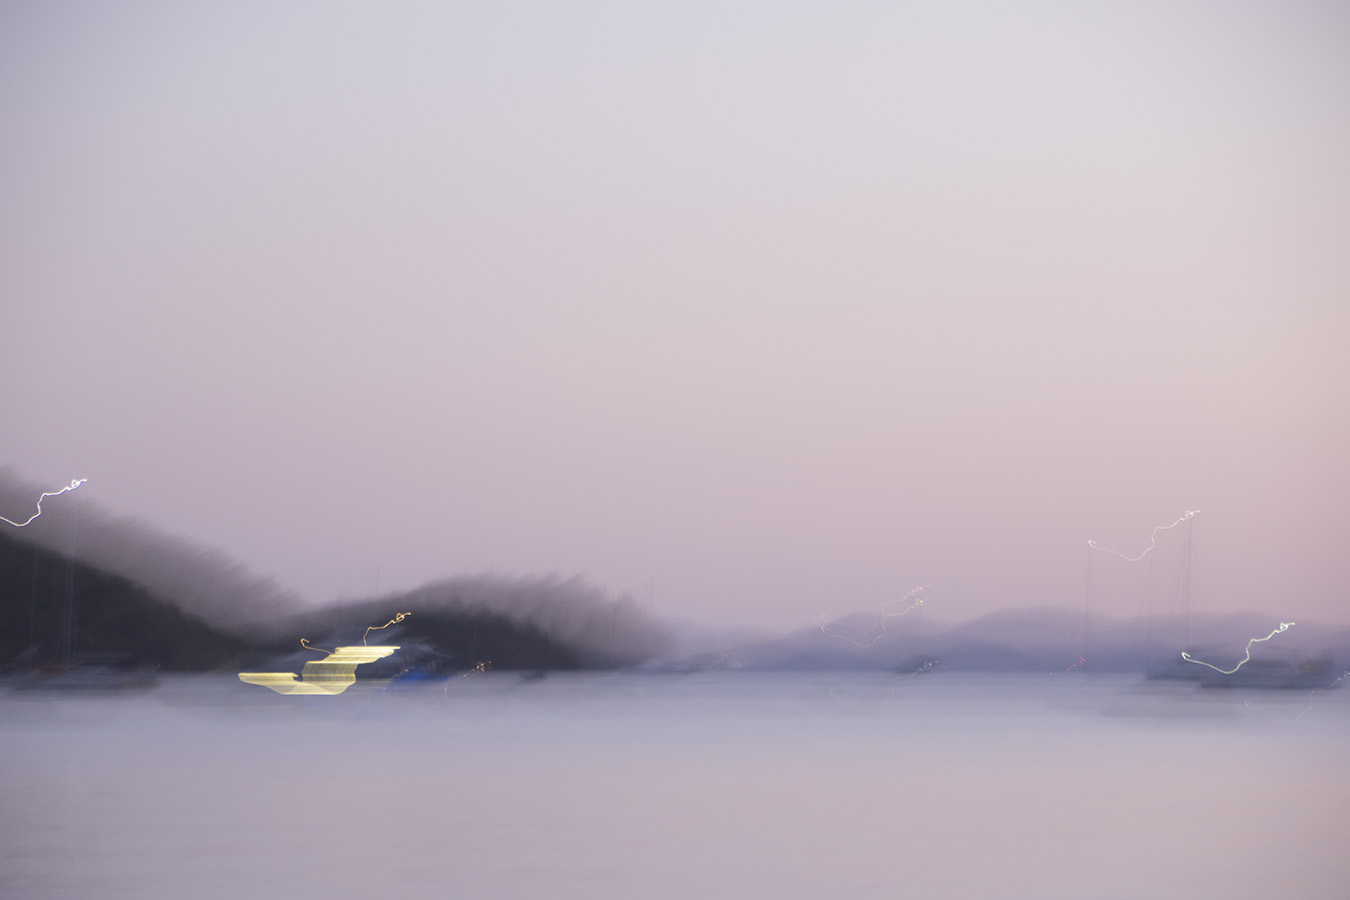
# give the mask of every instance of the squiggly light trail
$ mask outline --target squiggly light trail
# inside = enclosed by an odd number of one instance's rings
[[[363,635],[363,646],[365,643],[370,630],[379,630],[388,627],[401,621],[412,614],[411,612],[402,612],[395,615],[396,616],[383,625],[368,627]]]
[[[1278,627],[1264,637],[1254,638],[1248,641],[1244,658],[1235,666],[1231,669],[1223,669],[1206,662],[1192,658],[1185,650],[1180,653],[1183,660],[1208,667],[1223,674],[1230,675],[1238,671],[1246,662],[1250,661],[1251,648],[1254,643],[1267,641],[1277,634],[1285,631],[1297,623],[1291,622],[1281,622]]]
[[[44,492],[39,498],[37,502],[37,512],[27,520],[21,523],[9,519],[0,515],[0,519],[16,527],[25,527],[41,515],[42,511],[42,502],[45,498],[56,496],[77,488],[89,479],[73,479],[70,484],[55,492]]]
[[[897,618],[924,605],[925,599],[921,594],[929,587],[925,585],[913,588],[900,598],[883,604],[883,610],[877,622],[859,636],[864,638],[876,632],[870,641],[864,643],[840,632],[836,627],[829,623],[820,624],[821,632],[826,635],[838,637],[863,648],[871,647],[886,635],[886,620],[893,618]],[[912,598],[913,602],[898,612],[892,612],[884,609],[886,607],[894,607]]]
[[[1115,555],[1129,562],[1138,562],[1152,550],[1156,548],[1156,538],[1159,531],[1174,528],[1181,523],[1190,519],[1200,511],[1198,510],[1188,510],[1171,524],[1157,526],[1152,530],[1149,546],[1142,551],[1138,556],[1130,557],[1115,550],[1099,546],[1095,541],[1089,539],[1088,544],[1090,548]]]

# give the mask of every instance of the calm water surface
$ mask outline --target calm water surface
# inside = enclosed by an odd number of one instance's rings
[[[0,898],[440,897],[495,898],[877,897],[1004,898],[1343,898],[1350,895],[1349,695],[1345,690],[1291,695],[1199,690],[1129,678],[929,675],[897,680],[881,674],[720,674],[677,676],[622,674],[553,676],[538,680],[494,674],[395,688],[361,684],[338,697],[286,697],[224,677],[170,679],[151,691],[108,696],[0,691]]]

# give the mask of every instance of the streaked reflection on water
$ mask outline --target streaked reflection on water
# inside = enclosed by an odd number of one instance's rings
[[[1350,806],[1350,707],[1345,690],[1296,694],[1201,690],[1128,678],[927,675],[899,680],[880,674],[555,675],[533,680],[499,673],[396,688],[359,684],[338,697],[284,697],[226,676],[172,679],[148,692],[106,696],[0,693],[0,897],[137,898],[449,896],[468,897],[942,897],[946,898],[1343,897],[1350,876],[1343,815]]]

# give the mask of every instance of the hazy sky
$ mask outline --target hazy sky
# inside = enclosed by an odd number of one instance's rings
[[[582,574],[611,589],[655,590],[656,612],[712,622],[807,626],[814,615],[871,609],[927,583],[932,614],[960,618],[1015,604],[1084,605],[1087,569],[1100,582],[1143,577],[1088,560],[1087,539],[1138,553],[1154,528],[1194,508],[1193,607],[1350,621],[1350,7],[1340,3],[901,4],[9,3],[0,13],[0,463],[52,486],[87,476],[81,497],[219,547],[320,602],[467,572]],[[1127,591],[1103,595],[1103,612],[1138,613]],[[1182,528],[1159,534],[1159,560],[1182,539]]]

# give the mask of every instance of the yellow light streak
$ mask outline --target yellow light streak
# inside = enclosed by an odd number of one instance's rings
[[[356,681],[355,672],[357,666],[390,656],[401,647],[395,645],[379,646],[340,646],[325,658],[305,663],[299,681],[293,672],[268,673],[239,673],[240,680],[246,683],[260,685],[281,694],[334,695],[341,694]]]
[[[1281,622],[1278,627],[1273,630],[1266,636],[1252,639],[1248,641],[1244,658],[1231,669],[1224,669],[1209,663],[1193,658],[1185,651],[1180,652],[1183,660],[1208,667],[1223,674],[1230,675],[1236,673],[1251,657],[1251,649],[1253,644],[1269,640],[1277,634],[1285,631],[1297,623],[1291,622]]]
[[[1200,511],[1198,510],[1186,510],[1184,514],[1170,524],[1157,526],[1152,531],[1149,545],[1137,556],[1131,557],[1112,549],[1102,547],[1092,540],[1088,540],[1089,547],[1095,550],[1115,555],[1129,562],[1138,562],[1151,551],[1156,548],[1156,539],[1159,531],[1173,529],[1181,523],[1190,519]]]
[[[16,527],[25,527],[41,515],[42,511],[42,501],[48,497],[54,497],[77,488],[89,479],[73,479],[70,484],[54,492],[44,492],[37,501],[37,512],[27,520],[21,523],[9,519],[0,515],[0,519]]]

